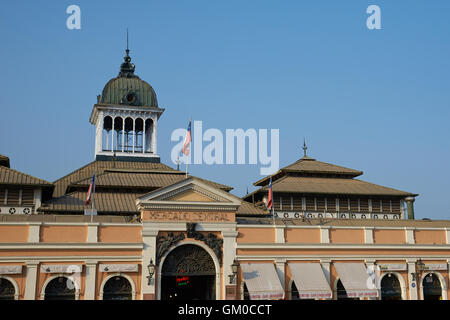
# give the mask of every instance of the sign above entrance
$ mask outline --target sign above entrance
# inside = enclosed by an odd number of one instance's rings
[[[142,221],[159,221],[182,222],[235,222],[235,212],[194,212],[172,211],[142,211]]]

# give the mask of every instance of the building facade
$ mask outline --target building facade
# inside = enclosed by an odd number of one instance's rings
[[[51,183],[14,170],[8,157],[0,155],[0,299],[35,300],[69,299],[80,300],[166,300],[189,299],[211,300],[276,299],[368,299],[411,300],[424,299],[447,300],[450,256],[450,221],[415,220],[413,203],[417,194],[377,185],[357,179],[363,172],[315,160],[307,156],[305,144],[303,158],[254,184],[260,189],[240,199],[230,193],[231,187],[187,174],[161,163],[157,150],[157,132],[159,119],[165,110],[159,106],[154,88],[134,74],[135,68],[127,51],[118,75],[107,83],[93,108],[90,121],[96,128],[94,161]],[[97,215],[86,215],[92,207],[84,202],[93,174],[97,177],[94,202]],[[271,180],[274,204],[273,212],[265,209]]]

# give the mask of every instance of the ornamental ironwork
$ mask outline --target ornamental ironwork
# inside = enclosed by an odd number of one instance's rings
[[[158,264],[160,260],[164,255],[165,255],[172,246],[174,246],[181,241],[185,239],[185,235],[181,233],[177,235],[173,235],[175,234],[171,232],[166,236],[158,236],[157,241],[157,250],[156,259]]]
[[[214,262],[210,255],[202,248],[196,245],[182,245],[173,250],[167,257],[164,262],[162,269],[162,276],[180,276],[184,275],[186,276],[215,275],[216,273]]]
[[[195,231],[196,223],[187,223],[187,237],[189,238],[193,238],[196,240],[204,242],[209,247],[213,250],[216,255],[218,259],[220,264],[222,264],[222,252],[223,240],[218,238],[217,236],[211,233],[208,233],[205,237],[205,235],[199,232]]]

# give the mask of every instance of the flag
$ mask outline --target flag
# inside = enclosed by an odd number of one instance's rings
[[[86,200],[86,205],[90,205],[89,204],[91,201],[92,196],[95,191],[95,181],[96,173],[94,173],[93,178],[92,176],[91,182],[89,186],[89,187]]]
[[[182,150],[182,152],[185,156],[189,156],[190,152],[190,144],[192,140],[191,127],[191,122],[190,120],[188,127],[184,143]]]
[[[270,177],[270,182],[269,186],[268,195],[267,208],[270,209],[271,209],[273,205],[273,201],[272,184],[272,177]]]

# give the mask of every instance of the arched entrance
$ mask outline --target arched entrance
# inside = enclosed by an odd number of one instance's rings
[[[103,288],[103,300],[132,300],[132,287],[129,281],[125,277],[119,276],[115,276],[107,280]]]
[[[381,300],[402,300],[402,296],[401,287],[398,277],[391,273],[389,273],[383,277],[381,281]]]
[[[0,300],[14,300],[15,298],[16,291],[14,286],[12,282],[4,278],[0,278]]]
[[[214,262],[212,258],[208,252],[199,246],[190,244],[179,246],[170,252],[165,259],[162,266],[161,283],[161,300],[214,300],[216,296],[215,279],[216,281],[216,270]]]
[[[442,300],[442,290],[441,283],[437,275],[433,273],[429,273],[424,277],[422,281],[423,289],[423,299],[426,300]]]
[[[73,282],[69,278],[62,276],[55,278],[49,282],[45,288],[45,293],[44,300],[75,300],[75,286]]]

